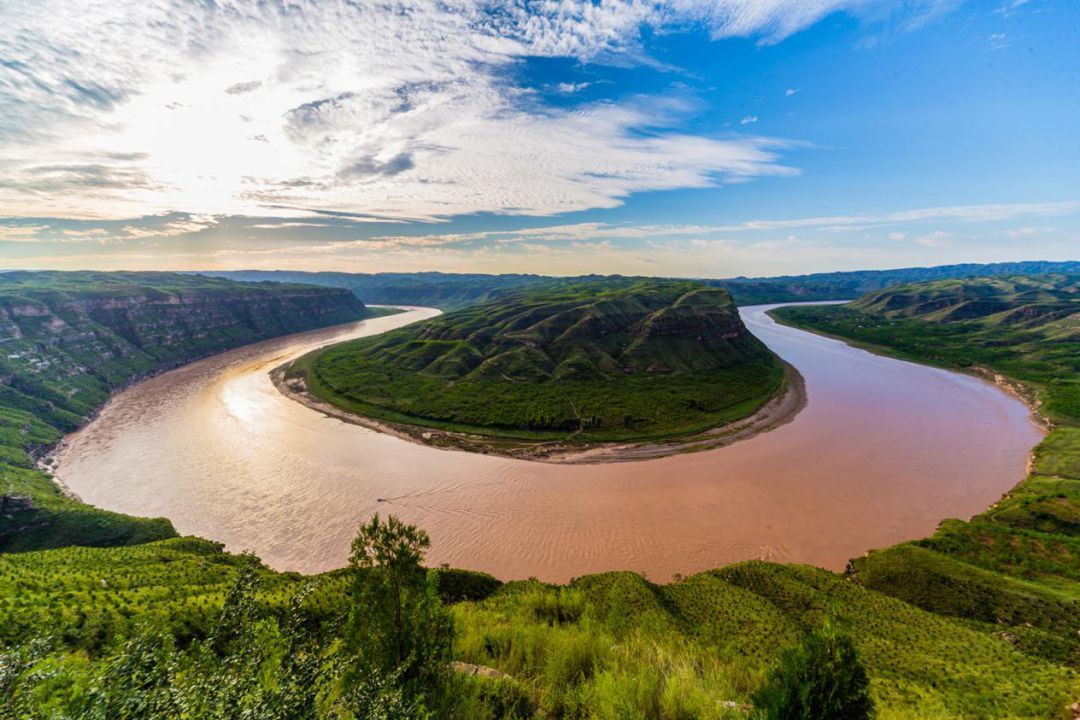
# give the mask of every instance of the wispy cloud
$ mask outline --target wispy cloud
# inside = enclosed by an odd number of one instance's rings
[[[940,230],[936,230],[916,237],[915,242],[919,245],[925,248],[939,248],[947,245],[953,240],[954,234]]]
[[[567,57],[586,62],[622,53],[629,62],[644,61],[639,46],[647,31],[703,26],[715,38],[740,36],[774,43],[840,10],[870,19],[902,12],[906,18],[926,16],[947,4],[942,0],[910,0],[899,12],[888,0],[677,0],[667,3],[632,0],[565,0],[561,3],[405,0],[397,5],[236,0],[226,3],[167,0],[119,3],[108,0],[13,0],[0,6],[0,198],[0,215],[85,218],[128,218],[176,212],[213,215],[266,215],[269,207],[303,217],[330,211],[393,219],[432,220],[476,212],[540,216],[617,205],[634,192],[699,187],[793,172],[779,156],[787,142],[754,137],[705,137],[679,131],[691,107],[660,97],[596,103],[572,109],[543,106],[513,71],[523,57]]]
[[[779,219],[759,219],[730,224],[706,225],[680,224],[640,224],[591,222],[469,232],[372,235],[350,239],[325,241],[315,238],[282,246],[252,248],[234,252],[244,255],[292,255],[306,253],[330,254],[351,251],[381,251],[414,248],[467,248],[559,245],[580,248],[613,241],[623,245],[645,244],[654,248],[676,249],[680,243],[738,242],[744,248],[772,250],[777,242],[806,248],[815,242],[789,232],[798,229],[829,236],[864,231],[883,230],[900,225],[911,229],[887,231],[883,236],[894,243],[910,241],[924,247],[941,247],[956,235],[939,229],[918,231],[919,224],[947,222],[973,224],[1012,221],[1035,217],[1065,216],[1080,213],[1080,201],[1049,203],[990,204],[912,209],[885,213]],[[1054,228],[1031,226],[1003,231],[1006,237],[1017,239],[1052,232]],[[282,229],[312,225],[287,221],[273,224],[257,224],[250,227]],[[779,233],[786,233],[781,240],[774,236]]]

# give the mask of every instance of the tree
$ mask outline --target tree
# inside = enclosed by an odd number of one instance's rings
[[[438,597],[436,584],[422,564],[430,542],[426,533],[389,515],[384,522],[377,513],[368,522],[361,525],[352,546],[350,564],[353,569],[352,600],[348,624],[347,641],[358,660],[358,672],[367,675],[374,673],[398,678],[407,697],[425,696],[431,698],[441,688],[449,670],[452,633],[451,618]]]
[[[875,708],[869,693],[869,680],[850,638],[836,632],[828,624],[824,629],[808,634],[799,646],[784,651],[778,667],[773,670],[764,686],[756,692],[754,701],[762,716],[768,720],[865,720],[875,716]]]

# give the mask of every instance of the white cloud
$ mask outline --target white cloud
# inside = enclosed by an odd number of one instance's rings
[[[939,248],[948,245],[954,236],[953,234],[939,230],[916,237],[915,242],[922,247],[931,248]]]
[[[45,225],[0,225],[0,242],[10,242],[14,243],[23,242],[37,242],[41,233],[49,230],[49,226]]]
[[[885,0],[677,0],[667,3],[626,0],[498,3],[475,0],[325,3],[306,0],[236,0],[208,3],[191,0],[11,0],[0,7],[0,200],[0,215],[83,218],[129,218],[175,212],[305,217],[319,211],[347,212],[362,217],[432,220],[472,212],[542,215],[617,205],[632,192],[711,185],[788,172],[777,155],[785,143],[758,138],[710,138],[677,133],[686,108],[660,98],[637,98],[622,104],[600,103],[572,110],[543,107],[528,89],[513,84],[511,69],[525,56],[559,56],[588,61],[606,54],[637,52],[643,29],[704,25],[715,38],[746,36],[773,43],[838,10],[884,15],[893,6]],[[945,0],[912,0],[902,11],[909,16],[929,13]]]
[[[592,83],[588,82],[571,83],[567,83],[558,83],[555,88],[557,92],[565,94],[571,94],[579,92],[589,87]]]
[[[740,125],[743,125],[757,123],[759,119],[757,115],[748,115],[743,117],[740,121]]]
[[[966,223],[994,222],[1029,217],[1069,215],[1080,211],[1080,202],[1028,203],[960,206],[916,209],[871,215],[825,216],[788,219],[762,219],[722,225],[635,224],[592,222],[472,232],[384,235],[346,240],[321,241],[316,240],[286,247],[258,248],[236,252],[255,255],[286,255],[306,252],[327,253],[355,250],[388,250],[411,248],[539,246],[545,244],[567,245],[616,241],[642,241],[650,247],[673,249],[672,243],[685,242],[701,244],[726,243],[732,238],[744,241],[743,247],[773,250],[778,242],[797,244],[804,247],[812,242],[786,231],[798,229],[827,234],[845,231],[943,221]],[[941,247],[956,236],[952,233],[937,230],[913,236],[909,231],[890,231],[886,237],[895,244],[908,239],[925,247]],[[1006,237],[1019,238],[1048,233],[1055,228],[1025,227],[1005,232]],[[752,240],[755,236],[779,233],[785,232],[785,239]],[[277,223],[272,227],[290,227],[298,223]]]
[[[158,237],[172,237],[200,232],[218,223],[215,217],[207,215],[193,216],[187,219],[171,221],[158,225],[139,226],[133,225],[124,226],[116,236],[116,239],[138,239]]]
[[[798,93],[800,89],[794,88],[788,88],[785,92],[785,96],[790,97]]]
[[[1014,239],[1025,239],[1056,232],[1056,227],[1038,226],[1025,226],[1023,227],[1011,229],[1004,231],[1005,236]]]

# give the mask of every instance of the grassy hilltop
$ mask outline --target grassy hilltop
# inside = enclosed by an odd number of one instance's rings
[[[379,336],[352,341],[319,351],[297,363],[289,374],[304,376],[311,394],[346,409],[383,420],[511,438],[580,441],[639,440],[695,432],[752,413],[779,389],[784,377],[779,362],[743,325],[728,293],[692,282],[611,278],[508,292],[495,299]]]

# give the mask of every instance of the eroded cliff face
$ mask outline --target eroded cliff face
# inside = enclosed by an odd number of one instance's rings
[[[109,391],[141,377],[218,352],[263,339],[363,319],[366,307],[347,290],[283,285],[244,285],[214,281],[203,288],[195,286],[180,292],[155,288],[151,285],[69,291],[44,287],[0,286],[0,383],[41,398],[45,390],[49,401],[80,416],[92,411]]]
[[[168,273],[13,273],[0,273],[0,551],[76,545],[114,545],[158,539],[175,534],[167,520],[140,519],[97,510],[62,496],[47,474],[37,469],[31,453],[81,425],[107,400],[110,392],[134,381],[205,356],[264,339],[364,319],[368,310],[351,292],[342,289],[270,283],[251,284]]]

